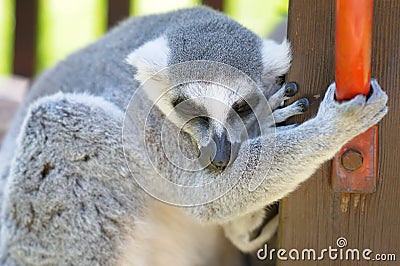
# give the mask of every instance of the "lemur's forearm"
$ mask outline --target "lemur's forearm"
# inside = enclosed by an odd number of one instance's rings
[[[295,128],[289,130],[277,131],[277,136],[264,136],[257,139],[250,140],[242,144],[238,157],[231,167],[227,169],[219,178],[228,179],[232,175],[244,173],[236,186],[225,195],[214,202],[208,204],[204,207],[199,207],[193,212],[202,211],[200,217],[205,218],[203,211],[207,211],[209,221],[218,220],[229,220],[236,217],[239,214],[243,214],[251,212],[261,208],[283,197],[295,189],[299,184],[305,180],[324,162],[333,157],[340,147],[348,141],[352,137],[344,135],[337,136],[336,132],[332,132],[332,129],[322,127],[318,118],[314,118]],[[248,161],[248,149],[252,150],[249,154],[259,158],[252,158],[251,162],[257,161],[254,165],[250,166],[239,162]],[[249,186],[252,180],[262,181],[255,191],[250,191]],[[216,209],[211,206],[215,204],[219,206],[225,206],[225,208]],[[207,208],[219,211],[209,212]],[[259,150],[253,150],[255,146]],[[226,204],[222,203],[226,200]]]
[[[225,221],[257,210],[283,197],[292,191],[302,182],[312,175],[321,164],[332,157],[343,145],[357,135],[365,131],[371,126],[377,123],[387,112],[386,102],[388,97],[381,89],[374,79],[371,83],[373,93],[367,100],[365,96],[359,95],[349,102],[337,103],[334,98],[335,87],[334,83],[330,86],[320,107],[317,116],[296,127],[285,130],[276,130],[276,136],[262,136],[257,139],[249,140],[241,145],[238,157],[233,164],[224,171],[220,177],[229,181],[231,177],[238,174],[242,175],[236,186],[222,197],[206,205],[191,209],[194,215],[211,222]],[[261,184],[253,191],[249,190],[250,185],[256,185]]]

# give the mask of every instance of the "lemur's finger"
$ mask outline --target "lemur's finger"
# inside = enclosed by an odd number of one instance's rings
[[[282,102],[292,97],[297,93],[298,89],[297,84],[294,82],[291,82],[284,84],[279,90],[268,99],[268,101],[272,110],[274,110],[280,106]]]
[[[285,96],[289,98],[295,95],[298,91],[298,87],[296,83],[294,82],[289,82],[284,85],[285,89]]]
[[[302,113],[308,110],[309,106],[309,100],[306,98],[302,98],[295,102],[297,105],[299,109]]]
[[[304,113],[308,108],[309,107],[309,103],[308,99],[304,98],[298,100],[290,105],[281,109],[278,109],[273,112],[274,120],[275,118],[275,123],[280,123],[285,121],[292,116]]]
[[[371,94],[369,98],[367,100],[367,104],[370,104],[376,101],[380,102],[378,103],[386,104],[388,99],[388,97],[386,93],[382,90],[376,79],[371,79]]]
[[[323,102],[332,102],[336,101],[335,94],[336,89],[336,85],[335,83],[331,83],[327,90],[323,99]]]

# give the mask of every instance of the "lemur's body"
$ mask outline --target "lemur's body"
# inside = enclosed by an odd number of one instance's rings
[[[156,72],[173,64],[194,60],[207,60],[227,64],[245,73],[253,82],[261,87],[272,109],[276,109],[282,101],[293,95],[293,91],[277,86],[276,79],[288,70],[290,59],[289,46],[285,43],[280,45],[263,40],[223,15],[205,8],[197,8],[165,14],[131,19],[123,23],[94,44],[71,56],[39,77],[32,87],[6,140],[2,153],[0,174],[3,184],[1,227],[1,261],[4,265],[234,265],[232,261],[222,259],[223,247],[235,251],[224,242],[222,231],[242,251],[252,251],[272,236],[277,226],[277,219],[273,218],[263,227],[265,207],[291,192],[312,174],[321,163],[331,158],[341,145],[379,121],[386,112],[386,94],[373,82],[373,92],[367,103],[364,96],[358,96],[352,101],[339,104],[334,100],[334,84],[330,87],[316,117],[300,125],[277,128],[276,136],[255,134],[251,139],[241,141],[240,137],[227,135],[221,126],[228,122],[229,107],[240,113],[248,109],[236,94],[226,93],[219,85],[191,84],[165,96],[163,102],[156,104],[155,116],[147,122],[151,132],[147,147],[156,164],[155,168],[168,179],[195,183],[199,180],[227,180],[221,185],[231,187],[232,177],[241,177],[233,188],[212,202],[194,207],[177,208],[157,201],[146,193],[134,182],[131,174],[153,180],[158,177],[149,166],[141,141],[128,136],[125,143],[129,148],[124,151],[121,136],[124,111],[132,95],[145,80],[155,76],[154,80],[134,115],[141,116],[173,78]],[[178,107],[183,98],[205,108],[207,113],[216,117],[221,123],[211,120],[195,120],[184,125],[182,138],[190,154],[205,150],[211,138],[216,144],[216,153],[204,170],[190,173],[167,162],[164,154],[160,153],[160,131],[175,132],[175,126],[183,121]],[[285,108],[276,110],[273,115],[278,122],[303,111],[307,101],[301,100]],[[170,201],[187,202],[201,194],[183,194],[163,190]],[[132,136],[141,135],[143,121],[135,120],[129,132]],[[202,97],[215,99],[225,105],[216,112],[214,106],[208,106]],[[166,125],[166,129],[162,128],[161,121],[175,106],[178,110]],[[251,129],[254,121],[250,113],[242,116],[246,129]],[[248,190],[251,179],[259,180],[261,184],[253,191]],[[243,82],[240,94],[250,98],[250,91]],[[230,76],[221,75],[220,80],[230,83]],[[167,223],[175,226],[165,235]],[[171,134],[167,138],[176,139],[176,133]],[[187,166],[178,156],[175,160]],[[199,134],[208,135],[206,142]],[[239,263],[235,256],[231,256],[232,260]],[[170,219],[162,220],[168,214]],[[125,165],[125,157],[130,168]]]

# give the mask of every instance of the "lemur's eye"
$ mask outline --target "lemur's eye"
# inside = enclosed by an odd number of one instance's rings
[[[190,118],[199,120],[206,123],[209,121],[207,116],[205,116],[206,113],[203,107],[196,104],[196,102],[191,99],[190,99],[183,97],[177,97],[179,98],[175,98],[172,102],[172,104],[178,113],[179,113]]]
[[[185,97],[181,96],[178,97],[173,99],[172,102],[173,107],[177,110],[176,111],[184,115],[190,115],[190,116],[194,114],[193,109],[191,106],[192,105],[189,99]]]
[[[235,102],[232,107],[235,112],[240,116],[243,117],[249,115],[251,112],[252,114],[252,109],[248,103],[244,100],[240,100],[236,102]]]
[[[187,98],[182,96],[179,96],[175,98],[172,100],[172,104],[174,108],[175,107],[186,100],[187,100]]]

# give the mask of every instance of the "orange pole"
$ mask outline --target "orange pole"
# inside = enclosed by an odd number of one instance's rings
[[[337,0],[336,5],[336,34],[335,53],[336,99],[340,101],[345,100],[349,100],[358,94],[368,95],[370,91],[371,53],[372,20],[373,10],[373,0]],[[376,190],[377,178],[378,147],[377,143],[378,139],[377,126],[373,126],[363,134],[359,135],[342,147],[342,148],[333,160],[332,185],[335,192],[342,192],[341,211],[347,211],[350,197],[350,193],[371,193]],[[357,164],[357,167],[353,169],[348,168],[349,164]]]
[[[372,15],[373,13],[373,0],[337,0],[336,5],[336,25],[335,58],[336,99],[340,101],[348,100],[359,94],[363,94],[368,95],[370,88],[371,56]]]

